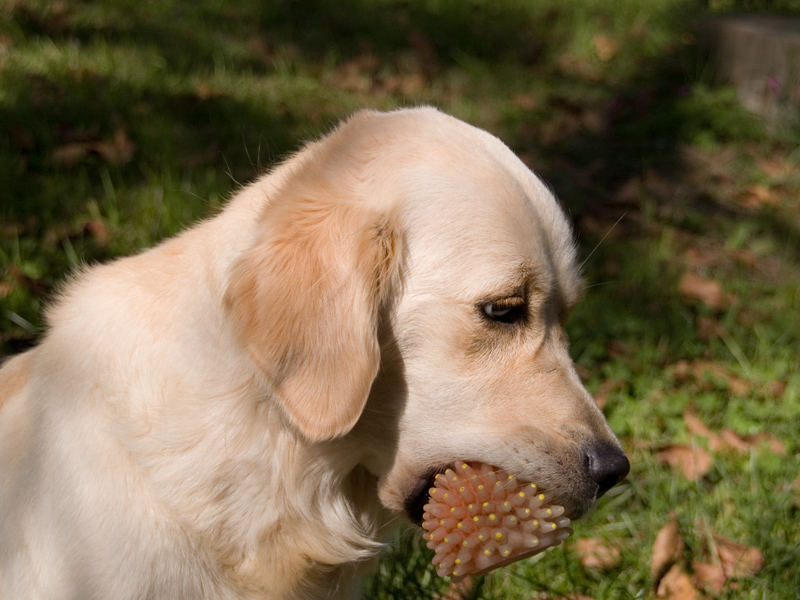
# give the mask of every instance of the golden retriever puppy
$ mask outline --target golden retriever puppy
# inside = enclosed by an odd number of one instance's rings
[[[74,277],[47,312],[48,330],[39,346],[8,361],[0,372],[0,599],[280,599],[357,597],[357,573],[374,558],[399,513],[418,521],[430,476],[458,459],[487,462],[535,482],[575,518],[627,472],[628,462],[599,410],[580,382],[568,354],[563,322],[580,289],[570,228],[551,193],[498,139],[431,108],[360,113],[237,194],[219,215],[139,255],[88,268]]]

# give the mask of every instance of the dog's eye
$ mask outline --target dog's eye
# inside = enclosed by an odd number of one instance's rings
[[[518,297],[507,298],[491,302],[481,305],[481,311],[486,318],[492,321],[506,323],[515,323],[524,320],[527,315],[527,306],[524,300]]]

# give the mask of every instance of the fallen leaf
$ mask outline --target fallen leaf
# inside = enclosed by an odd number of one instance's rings
[[[726,446],[734,450],[741,452],[748,452],[751,447],[745,440],[732,430],[724,427],[721,432],[721,436]]]
[[[751,390],[751,384],[746,380],[733,374],[729,374],[726,381],[728,387],[732,393],[738,396],[745,396],[749,394]]]
[[[653,545],[651,565],[651,575],[656,588],[664,575],[670,568],[682,555],[684,547],[684,543],[679,530],[679,526],[676,518],[673,514],[670,520],[658,533]]]
[[[530,93],[520,93],[511,97],[511,103],[515,106],[521,109],[526,110],[531,110],[535,108],[539,103],[534,95]]]
[[[719,263],[719,258],[717,254],[713,254],[707,250],[694,247],[691,247],[686,250],[684,257],[684,262],[689,266],[695,268],[706,268],[715,266]]]
[[[679,381],[697,380],[701,385],[705,383],[723,384],[734,394],[743,396],[749,394],[752,387],[750,382],[736,375],[723,365],[712,361],[699,360],[695,361],[680,360],[670,368],[672,375]],[[704,389],[714,389],[711,385]]]
[[[719,311],[725,308],[730,304],[731,298],[723,289],[719,282],[711,279],[704,278],[693,273],[687,272],[681,279],[678,286],[679,293],[688,298],[694,300],[699,300],[713,310]]]
[[[699,417],[690,411],[686,410],[683,415],[684,422],[689,432],[696,435],[708,438],[717,437],[715,433],[703,423]]]
[[[727,578],[721,566],[695,561],[692,562],[693,575],[692,579],[695,585],[700,588],[718,595],[723,591]]]
[[[615,56],[619,48],[619,44],[616,40],[605,34],[596,34],[592,39],[593,44],[596,52],[601,61],[607,62]]]
[[[748,187],[738,198],[738,203],[742,206],[746,208],[756,209],[765,206],[775,206],[778,202],[778,198],[769,187],[759,184],[755,184]]]
[[[787,161],[782,157],[771,156],[761,158],[756,161],[757,165],[764,173],[770,177],[778,177],[786,174],[791,168]]]
[[[248,45],[253,54],[258,58],[266,65],[271,67],[273,65],[274,53],[272,46],[266,36],[256,35],[248,40]]]
[[[750,250],[746,249],[734,249],[729,252],[732,258],[737,262],[745,266],[753,268],[756,266],[756,257],[755,253]]]
[[[677,565],[673,565],[660,581],[657,590],[657,597],[669,600],[695,600],[698,596],[698,592],[694,587],[688,575]]]
[[[84,226],[84,231],[88,232],[95,240],[98,246],[105,248],[108,244],[111,238],[111,232],[106,222],[100,219],[93,219],[86,222]]]
[[[424,76],[419,73],[414,72],[406,74],[398,74],[387,77],[384,83],[386,90],[391,93],[399,93],[406,96],[413,96],[423,89],[426,83]]]
[[[698,316],[696,320],[696,326],[698,337],[704,341],[709,341],[716,338],[719,338],[724,331],[722,325],[715,319],[703,316]]]
[[[76,165],[82,161],[91,151],[91,143],[83,142],[73,142],[57,146],[51,154],[51,161],[58,166],[67,167],[71,167]]]
[[[608,545],[601,540],[594,538],[582,538],[577,541],[576,550],[581,562],[584,567],[601,571],[607,570],[617,566],[621,561],[621,555],[620,550],[616,547]]]
[[[475,585],[475,579],[471,576],[467,576],[459,580],[453,580],[443,594],[437,596],[435,600],[463,600],[473,597]]]
[[[560,70],[566,74],[583,78],[592,81],[596,81],[600,80],[602,71],[597,65],[593,65],[591,61],[587,60],[582,57],[577,56],[568,52],[563,52],[558,59],[558,66]]]
[[[782,381],[778,380],[774,380],[768,384],[767,391],[770,395],[776,398],[782,398],[785,393],[786,389],[786,384]]]
[[[745,435],[741,435],[730,429],[726,428],[721,431],[721,436],[723,443],[726,448],[741,452],[748,452],[752,449],[756,449],[762,444],[766,444],[773,453],[780,455],[785,455],[785,446],[783,442],[772,434],[763,432]]]
[[[756,447],[762,444],[768,445],[771,451],[779,455],[785,455],[786,452],[784,443],[774,435],[764,432],[744,436],[744,440],[752,446]]]
[[[73,167],[85,159],[89,154],[93,152],[99,155],[107,162],[114,165],[118,165],[126,163],[132,159],[136,146],[129,138],[125,130],[120,127],[115,132],[112,138],[106,139],[88,139],[66,143],[55,148],[51,154],[51,161],[57,165],[65,167]]]
[[[129,138],[125,130],[120,127],[115,131],[113,138],[96,142],[91,145],[91,149],[98,153],[105,161],[113,165],[119,165],[127,163],[132,159],[136,146]]]
[[[679,469],[689,480],[698,480],[707,474],[713,464],[713,460],[711,456],[707,451],[700,447],[680,444],[676,444],[667,447],[657,453],[655,457],[675,469]]]
[[[14,45],[13,39],[9,36],[4,34],[0,34],[0,53],[7,51],[10,47]]]
[[[195,92],[197,96],[200,100],[206,100],[218,98],[223,96],[223,92],[213,87],[207,82],[200,82],[195,88]]]
[[[713,534],[712,536],[715,543],[716,552],[719,558],[721,565],[726,577],[731,578],[751,577],[758,573],[764,566],[764,559],[762,554],[757,548],[748,546],[734,542],[718,534]]]
[[[709,442],[709,448],[714,451],[731,450],[742,452],[747,452],[758,447],[763,444],[768,446],[771,451],[779,455],[785,455],[785,445],[780,439],[773,435],[765,432],[745,435],[741,435],[726,427],[718,434],[707,427],[698,416],[687,409],[683,416],[687,430],[693,435],[707,438]]]

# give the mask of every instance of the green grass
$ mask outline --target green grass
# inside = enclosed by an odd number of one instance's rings
[[[592,392],[611,381],[604,411],[632,459],[632,474],[577,525],[575,537],[601,537],[621,550],[621,563],[604,574],[582,567],[571,540],[565,546],[494,572],[480,582],[477,598],[522,599],[582,594],[598,599],[653,598],[649,567],[653,539],[674,511],[686,541],[685,561],[704,560],[709,531],[761,549],[764,569],[727,587],[721,598],[794,598],[800,586],[800,433],[800,174],[800,132],[790,128],[770,133],[738,106],[733,92],[714,83],[712,66],[699,49],[695,25],[712,11],[769,7],[759,2],[632,1],[351,0],[336,2],[178,1],[32,2],[0,0],[0,323],[0,356],[29,347],[42,332],[42,307],[64,276],[81,263],[107,260],[142,249],[217,210],[234,189],[357,108],[430,103],[498,134],[554,188],[577,225],[588,291],[569,322],[573,354]],[[727,427],[741,434],[771,433],[784,443],[783,457],[762,446],[743,453],[712,451],[713,467],[699,482],[689,481],[654,458],[658,448],[677,443],[708,444],[688,433],[681,415],[690,408],[715,432]],[[366,598],[430,598],[448,582],[436,578],[415,533],[403,530],[364,589]],[[680,295],[677,283],[687,270],[718,282],[734,299],[718,311]],[[704,360],[723,367],[723,376],[681,378],[672,366],[681,361]],[[131,159],[103,155],[98,148],[120,136]],[[797,11],[797,3],[785,1],[778,8]],[[744,388],[730,384],[732,375],[746,382]],[[746,202],[766,192],[768,201]]]

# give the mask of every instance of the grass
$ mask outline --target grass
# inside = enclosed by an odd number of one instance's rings
[[[217,210],[234,189],[356,108],[430,103],[498,134],[557,191],[575,224],[585,262],[587,296],[570,318],[571,349],[590,390],[605,396],[607,417],[632,459],[632,474],[576,526],[576,537],[597,537],[621,549],[621,563],[603,573],[583,566],[573,543],[495,572],[479,582],[478,599],[522,599],[582,594],[596,599],[653,598],[650,564],[654,536],[675,512],[685,539],[684,563],[706,559],[711,531],[761,550],[765,567],[757,574],[728,582],[720,598],[793,598],[800,587],[800,483],[800,437],[796,425],[800,409],[800,132],[790,128],[770,133],[738,107],[733,92],[714,83],[712,65],[699,49],[695,25],[710,13],[737,8],[763,8],[767,3],[606,0],[553,2],[428,0],[412,3],[397,0],[184,2],[140,0],[45,2],[0,1],[0,132],[0,218],[0,354],[9,354],[33,344],[42,331],[42,308],[61,280],[80,263],[107,260],[142,249]],[[414,532],[401,531],[363,591],[368,599],[430,598],[447,584],[435,576]],[[689,433],[682,417],[690,409],[715,432],[729,428],[742,436],[768,432],[784,444],[783,456],[757,444],[743,452],[711,450],[713,464],[705,477],[691,481],[656,459],[657,450],[681,443],[707,448],[709,440]],[[719,284],[727,299],[716,309],[677,291],[687,270]],[[674,366],[681,361],[715,364],[717,374],[682,376]],[[799,9],[788,0],[780,10]]]

